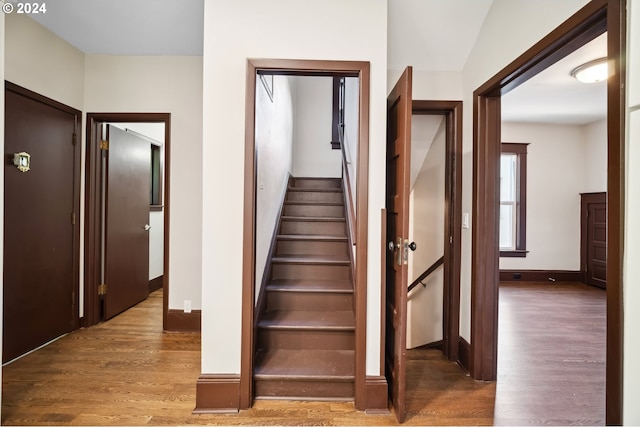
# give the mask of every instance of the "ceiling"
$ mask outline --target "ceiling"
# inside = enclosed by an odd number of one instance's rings
[[[570,75],[571,71],[580,65],[595,59],[607,56],[607,37],[605,33],[594,40],[530,79],[501,98],[502,121],[535,122],[582,125],[606,118],[607,109],[607,88],[606,81],[589,84],[580,83]]]
[[[48,3],[46,14],[30,15],[38,22],[85,53],[111,55],[203,55],[204,0],[56,0]],[[415,70],[434,71],[458,71],[462,70],[494,0],[388,0],[388,69],[401,69],[410,64]],[[510,121],[528,121],[582,124],[605,117],[606,111],[606,87],[604,83],[589,85],[576,83],[569,75],[570,70],[588,60],[606,55],[606,42],[599,41],[592,46],[584,48],[522,85],[503,97],[503,119]]]
[[[47,3],[47,13],[29,15],[35,20],[83,52],[89,54],[120,55],[203,55],[204,0],[54,0]]]

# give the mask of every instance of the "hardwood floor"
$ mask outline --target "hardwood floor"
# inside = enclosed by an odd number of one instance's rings
[[[579,283],[505,283],[500,286],[498,369],[494,423],[505,425],[547,424],[558,425],[603,425],[605,421],[606,299],[606,291]]]
[[[3,368],[2,425],[199,425],[212,424],[235,425],[397,425],[394,415],[368,415],[355,411],[352,403],[326,402],[256,401],[252,409],[229,415],[191,415],[195,402],[195,384],[200,372],[200,335],[191,333],[162,333],[162,293],[158,290],[147,300],[112,320],[91,328],[77,331]],[[408,351],[408,410],[407,425],[576,424],[604,424],[604,364],[605,292],[598,289],[576,284],[503,284],[500,291],[499,362],[497,383],[475,381],[464,375],[458,366],[444,359],[437,349],[417,349]]]

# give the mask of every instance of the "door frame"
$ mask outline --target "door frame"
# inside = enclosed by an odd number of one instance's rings
[[[443,353],[450,361],[459,362],[459,356],[460,290],[461,252],[462,200],[462,101],[439,101],[413,100],[412,115],[444,115],[446,120],[445,177],[445,218],[444,257],[443,326]]]
[[[625,100],[626,0],[593,0],[585,6],[519,57],[474,91],[473,98],[474,117],[473,130],[473,206],[471,294],[471,377],[482,380],[496,380],[497,371],[498,286],[499,280],[498,223],[500,130],[501,122],[500,97],[549,66],[605,32],[608,32],[608,55],[612,70],[608,81],[607,122],[608,135],[607,206],[608,239],[607,256],[607,349],[606,378],[606,424],[618,424],[622,423],[623,334],[622,292],[624,241],[624,194]]]
[[[298,60],[282,59],[251,59],[247,60],[245,104],[245,142],[244,183],[242,302],[242,323],[239,409],[247,409],[251,407],[253,400],[254,314],[255,290],[255,217],[256,181],[255,112],[256,77],[258,71],[267,74],[279,75],[332,76],[336,74],[347,75],[359,78],[359,128],[356,187],[357,195],[355,242],[357,248],[354,284],[355,312],[355,408],[366,409],[366,341],[367,287],[368,203],[369,126],[370,63],[361,61]]]
[[[84,281],[84,309],[83,326],[88,327],[100,323],[100,299],[98,295],[98,287],[100,283],[101,229],[101,197],[102,193],[101,178],[101,151],[99,147],[100,135],[100,124],[106,122],[147,122],[164,123],[165,129],[163,179],[164,231],[163,252],[163,330],[167,329],[168,298],[169,290],[169,266],[170,214],[170,157],[171,113],[87,113],[86,124],[86,148],[85,187],[84,256],[85,260]]]

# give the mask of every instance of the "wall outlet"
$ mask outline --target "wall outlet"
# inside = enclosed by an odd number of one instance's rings
[[[184,313],[191,313],[192,309],[192,307],[191,300],[184,300]]]

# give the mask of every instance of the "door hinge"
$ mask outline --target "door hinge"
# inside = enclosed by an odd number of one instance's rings
[[[101,140],[100,143],[100,149],[103,150],[108,151],[109,149],[109,141],[107,140]]]
[[[77,213],[73,212],[71,214],[71,224],[74,225],[76,224],[76,214]]]
[[[106,295],[107,290],[107,286],[106,284],[102,284],[98,286],[98,295],[100,296],[102,296]]]
[[[77,143],[77,135],[78,134],[74,133],[72,135],[72,144],[74,147]]]

